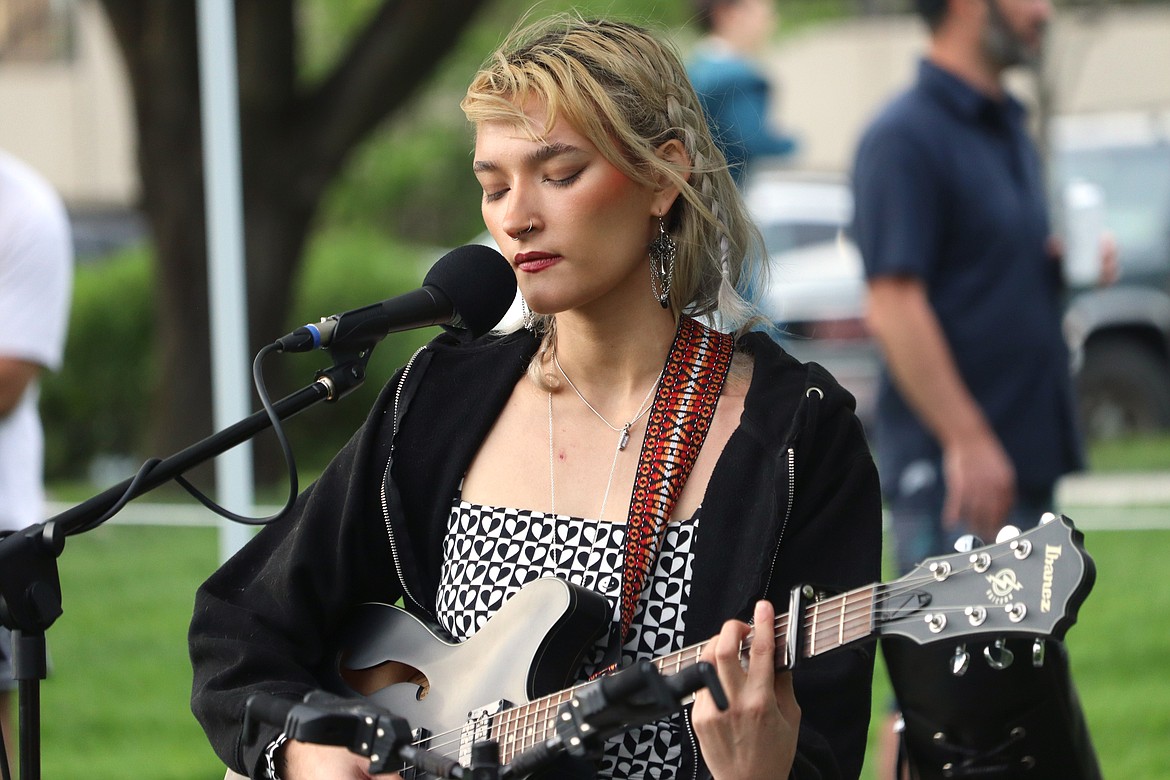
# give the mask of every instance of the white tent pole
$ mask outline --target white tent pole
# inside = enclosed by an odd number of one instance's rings
[[[213,424],[218,431],[250,415],[251,395],[247,329],[246,278],[244,267],[243,215],[240,156],[236,44],[233,0],[198,0],[198,38],[200,71],[205,203],[207,230],[209,291],[212,349]],[[215,459],[218,502],[240,514],[254,514],[254,493],[251,444],[246,441]],[[251,529],[225,519],[220,521],[219,558],[224,561],[248,540]]]

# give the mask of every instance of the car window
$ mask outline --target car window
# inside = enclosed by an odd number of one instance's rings
[[[767,251],[771,256],[816,244],[835,241],[840,228],[838,224],[805,222],[775,222],[760,226]]]

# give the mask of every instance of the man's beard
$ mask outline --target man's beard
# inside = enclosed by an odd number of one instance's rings
[[[1039,64],[1041,54],[1039,46],[1032,48],[1012,29],[1001,9],[998,0],[986,0],[988,8],[988,23],[984,28],[981,42],[983,53],[992,64],[1001,70],[1020,65],[1035,66]]]

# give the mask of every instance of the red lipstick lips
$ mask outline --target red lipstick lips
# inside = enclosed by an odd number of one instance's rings
[[[560,260],[559,256],[550,253],[542,252],[526,252],[515,255],[513,261],[518,270],[531,273],[539,272],[553,265]]]

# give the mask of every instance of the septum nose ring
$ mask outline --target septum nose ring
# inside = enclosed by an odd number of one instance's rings
[[[534,222],[530,217],[530,223],[528,227],[524,230],[520,231],[517,235],[510,237],[514,241],[519,241],[521,236],[528,233],[532,231],[534,227]]]

